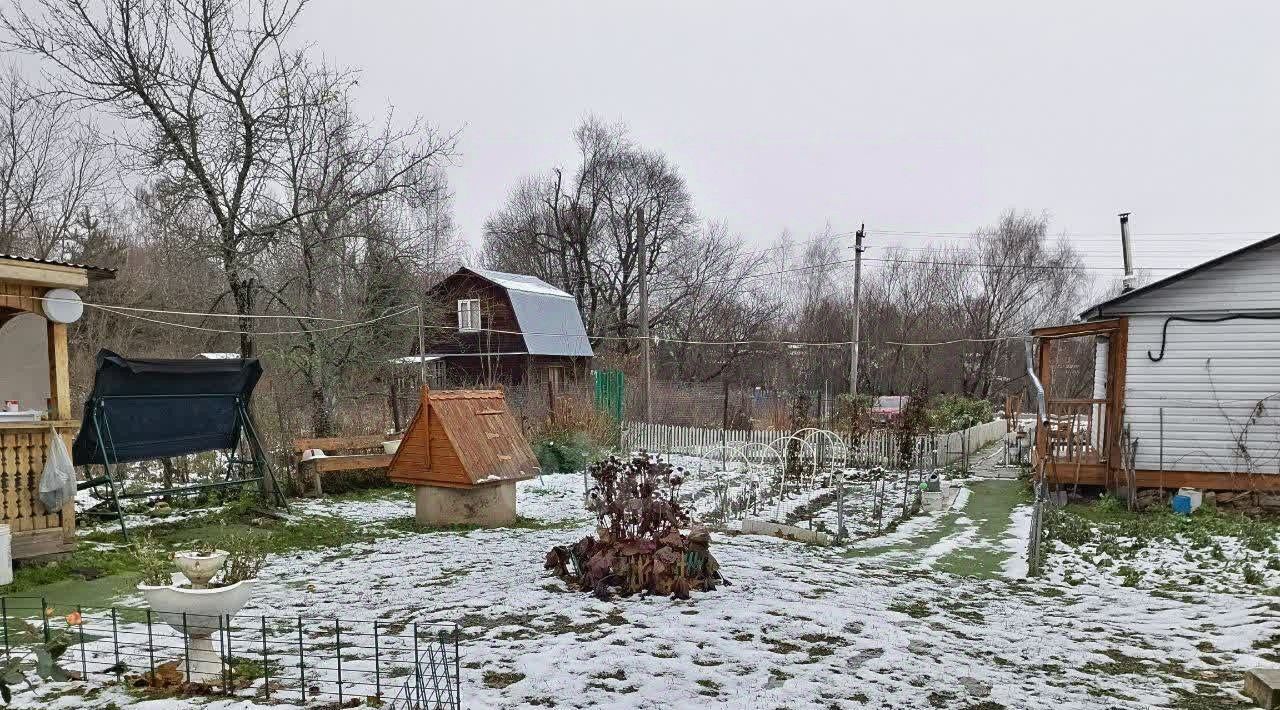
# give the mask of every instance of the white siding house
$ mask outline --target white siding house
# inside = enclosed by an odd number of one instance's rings
[[[1127,319],[1127,360],[1124,372],[1123,417],[1136,440],[1136,470],[1280,475],[1280,235],[1276,236],[1097,305],[1083,314],[1086,321],[1117,318]]]

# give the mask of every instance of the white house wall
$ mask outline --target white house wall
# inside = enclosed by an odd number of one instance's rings
[[[1171,284],[1137,296],[1104,311],[1102,315],[1146,313],[1206,313],[1280,311],[1280,243],[1241,256],[1191,275]]]
[[[1243,319],[1213,324],[1170,322],[1164,360],[1151,362],[1147,350],[1158,356],[1165,315],[1130,315],[1125,390],[1125,421],[1138,441],[1136,469],[1157,470],[1280,473],[1280,321]],[[1243,293],[1239,286],[1223,280],[1216,283],[1219,289],[1233,285],[1232,294],[1214,301],[1225,306],[1236,303]],[[1280,273],[1276,273],[1264,296],[1280,307]],[[1164,423],[1161,437],[1160,412],[1163,407]],[[1261,414],[1255,417],[1255,411],[1262,400]],[[1182,299],[1182,294],[1171,294],[1170,299]]]

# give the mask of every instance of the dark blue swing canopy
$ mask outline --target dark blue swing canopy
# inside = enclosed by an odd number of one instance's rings
[[[71,451],[75,465],[113,464],[178,456],[206,451],[235,449],[246,421],[252,391],[263,373],[258,359],[207,360],[127,358],[105,349],[97,353],[94,386],[85,405],[83,421]]]

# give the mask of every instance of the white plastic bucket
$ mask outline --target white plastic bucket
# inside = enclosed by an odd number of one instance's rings
[[[9,525],[0,524],[0,585],[7,585],[13,582],[13,572],[11,542],[11,531]]]
[[[399,447],[402,440],[389,440],[382,443],[385,454],[395,454]]]

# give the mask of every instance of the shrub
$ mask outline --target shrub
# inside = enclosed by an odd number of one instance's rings
[[[1243,578],[1246,584],[1254,586],[1262,585],[1264,577],[1262,572],[1256,568],[1246,565],[1243,569]]]
[[[833,418],[836,427],[843,431],[847,431],[854,437],[869,429],[871,424],[870,419],[870,414],[874,406],[875,398],[869,395],[852,395],[845,393],[837,396]]]
[[[618,435],[617,424],[609,414],[596,409],[590,398],[568,394],[557,397],[554,417],[549,416],[537,422],[532,428],[529,438],[543,473],[574,472],[583,470],[591,462],[600,456],[601,451],[616,444]]]
[[[243,532],[229,535],[222,541],[222,547],[228,554],[221,580],[225,586],[249,579],[256,578],[264,565],[267,556],[268,540]]]
[[[556,397],[554,417],[549,416],[534,425],[534,440],[543,440],[563,438],[571,434],[580,434],[587,441],[598,447],[605,447],[616,443],[618,435],[618,423],[607,413],[596,408],[590,397],[569,393],[561,393]]]
[[[959,395],[938,395],[930,404],[930,418],[934,427],[946,431],[958,431],[982,423],[991,421],[994,416],[994,409],[992,403],[984,399],[970,398]]]
[[[925,406],[924,392],[922,388],[917,388],[907,399],[898,418],[896,429],[899,436],[898,465],[904,468],[910,468],[914,454],[916,437],[929,429],[931,418]]]
[[[167,585],[171,583],[173,568],[171,557],[151,536],[144,536],[136,542],[132,552],[139,574],[139,580],[142,584],[154,586]]]
[[[559,436],[549,436],[535,442],[533,448],[543,473],[565,473],[581,471],[595,458],[598,449],[583,432],[566,432]]]

